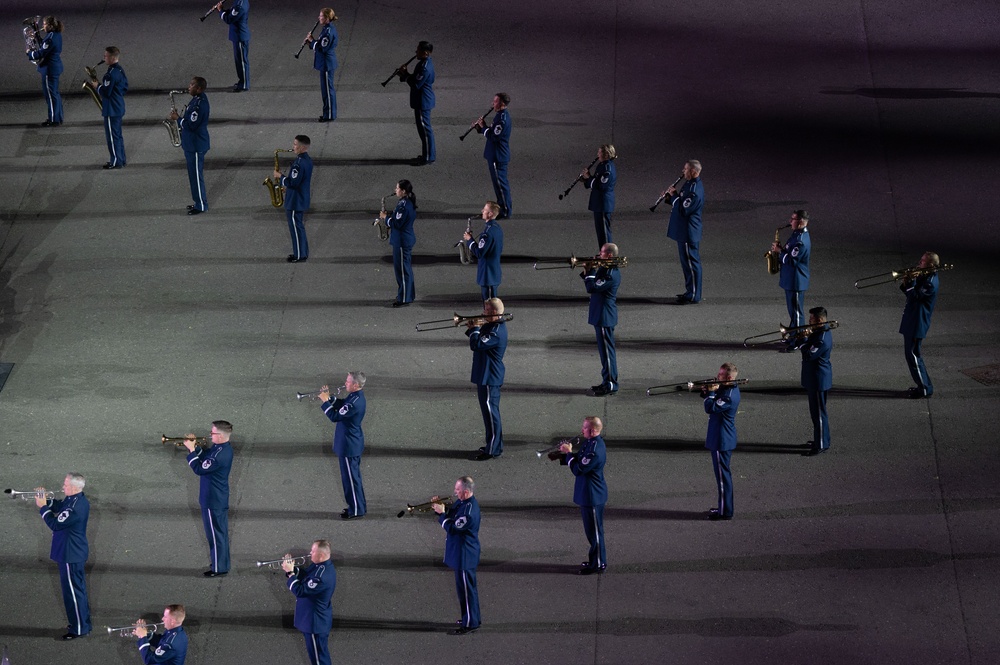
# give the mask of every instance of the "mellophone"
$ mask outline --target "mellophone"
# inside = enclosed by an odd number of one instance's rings
[[[556,461],[560,459],[563,454],[561,450],[562,445],[567,444],[571,445],[571,452],[578,450],[581,439],[578,436],[571,439],[564,439],[550,447],[536,451],[536,455],[539,459],[543,456],[547,456],[549,460]]]
[[[143,621],[138,625],[132,625],[116,627],[107,626],[107,631],[109,635],[127,638],[134,637],[134,632],[137,627],[141,627],[150,633],[155,632],[158,627],[164,627],[164,622],[148,623]]]
[[[578,257],[571,255],[570,259],[546,260],[539,260],[534,263],[534,270],[571,269],[581,265],[588,270],[592,268],[602,267],[609,268],[621,268],[628,265],[628,258],[623,256],[604,258],[598,255],[591,257]],[[564,263],[565,261],[566,265],[559,265],[538,267],[540,263]]]
[[[492,105],[485,113],[480,116],[476,123],[475,123],[464,133],[459,137],[461,141],[464,141],[465,137],[475,129],[479,121],[485,121],[485,116],[493,110]]]
[[[686,391],[692,392],[713,385],[718,385],[720,388],[743,385],[748,383],[749,379],[743,378],[728,380],[720,380],[716,378],[696,381],[692,381],[661,385],[648,388],[646,392],[647,396]]]
[[[937,267],[920,268],[916,266],[862,278],[855,282],[855,289],[862,289],[884,284],[893,283],[900,280],[908,281],[940,271],[949,270],[953,269],[955,265],[949,264],[943,264]]]
[[[258,569],[262,568],[273,569],[281,569],[282,564],[287,561],[288,562],[295,566],[301,566],[305,564],[310,557],[303,555],[302,556],[292,557],[284,557],[272,560],[256,561],[255,564]]]
[[[454,498],[450,495],[445,497],[435,497],[428,501],[418,504],[407,504],[406,508],[398,513],[396,517],[401,518],[409,514],[416,512],[429,512],[433,510],[433,504],[440,504],[444,506],[448,506],[453,502]]]
[[[15,499],[20,499],[26,501],[32,501],[38,498],[42,498],[46,500],[55,498],[55,491],[48,491],[40,492],[35,490],[25,491],[19,491],[9,488],[4,490],[4,493],[9,495]]]
[[[575,186],[581,181],[583,180],[583,176],[579,175],[563,193],[558,196],[559,200],[561,200],[570,193]],[[593,161],[589,164],[585,170],[588,171],[595,165],[599,158],[595,157]]]
[[[743,343],[744,347],[749,348],[762,345],[786,342],[795,338],[805,338],[821,330],[831,330],[839,327],[839,322],[835,320],[825,322],[818,324],[810,324],[791,327],[779,325],[779,330],[749,337],[745,339]]]
[[[456,313],[449,319],[436,320],[416,323],[416,328],[417,332],[423,332],[446,329],[455,327],[472,322],[476,325],[481,325],[493,321],[499,321],[508,322],[513,319],[513,313],[506,312],[502,314],[488,315],[481,314],[468,316],[463,316]],[[434,325],[434,327],[423,327],[429,325]],[[439,326],[434,324],[448,324]]]

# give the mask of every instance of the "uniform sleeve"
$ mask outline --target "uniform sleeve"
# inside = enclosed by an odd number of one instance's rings
[[[485,231],[480,235],[478,242],[472,242],[469,247],[473,256],[478,258],[491,255],[495,244],[495,240],[492,234]]]
[[[579,453],[573,453],[567,454],[567,463],[572,473],[576,476],[584,476],[591,473],[600,466],[601,462],[597,451],[587,455],[582,455]]]
[[[325,415],[333,422],[348,420],[353,417],[355,409],[354,405],[345,401],[346,400],[337,399],[331,402],[329,401],[323,403],[321,407]]]
[[[302,185],[304,181],[304,170],[297,159],[293,163],[288,175],[282,177],[281,185],[289,189],[298,190]]]
[[[614,288],[614,279],[609,275],[598,277],[596,271],[592,274],[587,274],[584,278],[586,289],[588,293],[601,293],[609,291]]]
[[[59,531],[74,528],[80,523],[84,516],[74,508],[63,509],[62,502],[52,502],[41,508],[40,513],[47,526],[53,531]]]
[[[138,641],[139,654],[146,665],[175,662],[176,654],[171,644],[160,644],[153,646],[149,640],[149,636]]]
[[[288,578],[288,589],[298,598],[303,598],[323,595],[325,590],[325,586],[321,577],[310,575],[306,575],[301,580],[297,574]]]
[[[699,187],[693,185],[685,192],[681,192],[679,205],[684,216],[689,216],[692,212],[700,210],[703,197]]]
[[[183,117],[179,119],[179,126],[187,131],[196,132],[204,123],[208,118],[207,105],[203,109],[200,101],[197,107],[186,109]]]
[[[705,398],[704,405],[706,413],[710,414],[715,413],[727,413],[732,411],[733,405],[731,398],[729,394],[717,395],[714,391]]]
[[[406,81],[410,87],[415,89],[420,90],[427,86],[430,80],[426,66],[419,68],[419,74],[416,70],[411,74],[406,77]]]
[[[796,265],[799,261],[803,246],[800,235],[796,242],[788,244],[781,249],[781,263],[787,265]]]
[[[189,454],[188,459],[189,465],[197,476],[209,475],[219,470],[224,467],[214,458],[207,456],[203,459],[201,456],[203,451],[197,450]]]
[[[474,351],[480,351],[497,348],[501,345],[501,340],[499,336],[490,332],[482,335],[481,328],[475,326],[469,335],[470,343],[470,349]]]
[[[230,9],[220,11],[220,16],[225,23],[230,24],[237,23],[241,20],[244,9],[242,6],[235,6]]]
[[[450,535],[464,534],[469,532],[474,533],[478,533],[479,516],[471,511],[471,506],[464,506],[463,513],[453,515],[449,512],[439,516],[439,521],[443,529]]]

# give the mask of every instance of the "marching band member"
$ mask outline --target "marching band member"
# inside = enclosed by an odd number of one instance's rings
[[[347,506],[341,513],[341,518],[347,520],[363,518],[366,513],[366,503],[360,468],[360,461],[364,446],[364,436],[361,426],[366,410],[366,400],[363,390],[366,380],[365,374],[356,370],[348,373],[345,381],[346,397],[332,400],[328,386],[323,386],[319,396],[322,402],[321,407],[324,413],[336,426],[333,444],[333,451],[338,457],[345,500]]]
[[[493,201],[487,201],[483,208],[481,216],[485,223],[482,231],[476,241],[467,231],[463,235],[463,240],[467,245],[471,255],[477,259],[477,283],[481,288],[482,299],[487,300],[497,296],[502,276],[501,263],[501,257],[503,249],[503,230],[497,220],[501,209],[499,204]]]
[[[165,607],[161,620],[164,625],[165,634],[159,635],[148,631],[146,623],[140,619],[135,624],[134,635],[138,638],[137,645],[142,662],[148,665],[156,664],[161,665],[184,665],[188,646],[188,637],[182,625],[186,617],[186,612],[184,606],[179,604],[173,604]]]
[[[223,9],[224,0],[220,0],[213,8],[220,13],[220,17],[229,27],[229,39],[233,45],[235,67],[239,79],[232,87],[234,93],[249,90],[249,60],[248,55],[250,36],[250,31],[248,26],[249,0],[233,0],[229,9]]]
[[[827,322],[827,310],[821,306],[809,309],[809,325],[819,327],[806,338],[792,340],[792,344],[802,352],[801,385],[807,391],[810,413],[813,425],[813,438],[807,456],[815,456],[828,450],[830,446],[830,432],[827,414],[827,395],[832,386],[832,367],[830,359],[832,348],[832,337],[830,332],[821,326]]]
[[[606,446],[601,434],[603,427],[602,421],[597,416],[589,416],[584,419],[579,450],[574,452],[570,443],[561,443],[560,450],[563,456],[559,464],[567,465],[575,476],[574,493],[574,501],[580,508],[585,533],[590,545],[587,561],[582,564],[578,572],[579,575],[603,574],[607,566],[603,521],[604,508],[608,497],[608,491],[603,472],[606,461]]]
[[[208,210],[208,206],[204,175],[204,159],[211,146],[208,131],[208,123],[210,112],[210,106],[206,95],[207,81],[201,77],[194,77],[189,84],[188,91],[192,98],[185,108],[183,117],[179,116],[175,110],[171,111],[170,118],[177,122],[180,131],[181,145],[185,155],[193,204],[187,207],[187,215],[196,215]]]
[[[491,298],[484,301],[483,312],[486,322],[481,324],[477,319],[469,319],[466,323],[470,346],[473,353],[473,360],[471,382],[477,385],[477,391],[485,432],[485,445],[479,448],[475,461],[483,461],[501,456],[503,449],[503,441],[500,411],[500,395],[505,373],[503,358],[507,345],[507,331],[505,323],[500,316],[504,311],[503,302],[498,298]]]
[[[291,554],[286,554],[281,566],[286,574],[289,590],[296,598],[294,625],[303,634],[309,659],[311,665],[331,665],[328,641],[332,625],[332,598],[336,585],[336,571],[331,560],[331,547],[329,541],[320,539],[312,543],[310,554],[310,565],[302,567],[295,567],[291,560]]]
[[[737,435],[735,421],[740,401],[740,391],[736,384],[720,387],[719,383],[703,386],[701,393],[704,400],[704,409],[709,416],[709,420],[705,447],[711,451],[718,492],[718,506],[709,510],[708,520],[731,520],[734,515],[732,478],[730,464],[732,452],[737,447]],[[728,362],[722,365],[716,378],[721,382],[736,380],[739,371],[734,364]]]
[[[414,224],[416,216],[416,199],[410,181],[404,179],[397,182],[395,189],[398,202],[390,217],[384,211],[379,213],[379,218],[385,220],[390,230],[389,243],[393,250],[393,262],[394,272],[397,283],[397,295],[391,306],[395,308],[409,305],[415,298],[412,264],[412,249],[415,244]]]
[[[44,127],[59,126],[63,121],[63,105],[61,96],[59,92],[59,78],[64,69],[61,59],[63,24],[53,16],[45,16],[42,27],[46,34],[39,42],[37,50],[26,50],[28,58],[36,65],[37,71],[41,74],[43,90],[47,109],[47,120],[40,124]]]
[[[924,270],[933,269],[926,273],[913,278],[904,279],[898,288],[907,296],[899,330],[904,337],[904,352],[908,368],[916,385],[908,389],[907,396],[911,398],[925,398],[933,395],[933,385],[925,367],[921,352],[922,342],[929,329],[939,286],[939,278],[936,270],[940,265],[940,259],[935,252],[924,252],[917,267]]]
[[[497,200],[501,209],[497,219],[506,219],[512,216],[511,195],[507,172],[510,155],[509,143],[512,125],[507,107],[511,98],[506,92],[497,92],[493,99],[493,109],[495,113],[490,126],[486,126],[484,118],[480,118],[474,125],[486,138],[484,153]]]
[[[618,320],[616,298],[621,279],[619,268],[609,266],[592,267],[580,275],[590,296],[588,323],[594,326],[602,369],[602,382],[591,388],[595,396],[614,395],[619,389],[614,330]],[[612,243],[605,243],[601,248],[600,256],[603,260],[619,256],[618,246]]]
[[[108,65],[100,85],[88,80],[86,84],[96,91],[101,100],[105,132],[109,153],[109,161],[101,168],[108,169],[120,169],[126,165],[126,156],[122,133],[122,119],[125,113],[124,95],[128,90],[128,80],[119,62],[120,50],[114,46],[108,46],[104,53],[104,62]]]
[[[700,261],[699,248],[702,232],[702,223],[701,214],[704,203],[704,190],[700,177],[702,166],[698,160],[689,160],[684,164],[683,175],[685,182],[679,191],[673,185],[660,195],[668,198],[671,204],[671,212],[666,235],[677,242],[680,261],[685,283],[685,292],[677,295],[676,303],[682,305],[699,303],[702,297],[702,270]]]
[[[779,286],[785,290],[787,308],[790,319],[790,328],[805,325],[804,304],[804,293],[808,289],[810,273],[809,268],[811,241],[808,231],[809,216],[805,210],[796,210],[791,213],[790,225],[794,232],[782,247],[776,242],[772,244],[771,251],[779,253],[780,268],[779,279]],[[794,350],[791,343],[784,349],[788,351]]]
[[[189,451],[187,462],[196,475],[200,476],[200,487],[199,498],[204,528],[210,551],[210,569],[202,573],[206,577],[226,576],[230,567],[230,560],[228,536],[229,478],[233,460],[233,450],[229,442],[233,427],[227,420],[212,421],[211,436],[211,448],[196,448],[196,438],[194,434],[187,434],[182,442]]]
[[[599,161],[592,176],[588,168],[580,176],[586,188],[591,190],[588,207],[593,212],[599,250],[607,243],[612,242],[611,215],[615,207],[615,196],[614,191],[616,180],[616,168],[614,162],[617,156],[615,148],[612,144],[605,144],[599,147],[597,154]]]
[[[285,188],[284,204],[292,243],[292,254],[288,255],[287,262],[294,263],[307,261],[309,254],[308,241],[304,221],[304,214],[310,207],[310,193],[313,164],[308,152],[310,145],[309,136],[297,135],[293,140],[292,150],[297,156],[290,168],[288,177],[275,170],[273,174],[275,181]]]
[[[46,488],[38,487],[35,502],[46,525],[53,532],[50,553],[50,559],[58,564],[61,588],[68,621],[68,632],[62,636],[62,640],[71,640],[88,635],[92,631],[84,567],[89,555],[89,546],[86,533],[89,516],[90,504],[83,492],[86,480],[80,473],[70,473],[65,476],[62,490],[66,497],[61,500],[44,498]]]
[[[320,72],[320,85],[323,104],[322,115],[318,118],[321,123],[333,121],[337,119],[337,102],[333,79],[335,71],[338,66],[335,49],[338,43],[338,34],[332,22],[338,19],[333,9],[328,7],[320,10],[318,21],[323,26],[317,39],[310,33],[304,38],[314,52],[314,69]]]
[[[461,613],[457,628],[449,632],[450,635],[463,635],[479,630],[481,623],[476,573],[480,557],[480,545],[478,537],[480,522],[480,509],[474,494],[474,480],[468,476],[464,476],[455,481],[454,496],[458,499],[446,509],[442,503],[433,503],[432,508],[438,516],[439,523],[446,533],[444,563],[454,570],[457,594]]]
[[[435,74],[431,56],[433,45],[426,41],[420,41],[416,49],[416,58],[418,62],[412,73],[408,72],[405,64],[397,69],[400,81],[408,84],[410,88],[409,103],[414,112],[416,127],[421,143],[421,155],[415,159],[417,165],[432,164],[436,159],[436,153],[433,129],[431,125],[431,111],[435,105],[435,97],[433,89]]]

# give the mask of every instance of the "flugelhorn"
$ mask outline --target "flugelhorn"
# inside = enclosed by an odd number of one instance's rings
[[[268,188],[272,206],[276,208],[283,208],[284,200],[284,191],[280,183],[280,177],[276,183],[268,176],[263,180],[262,185]],[[294,150],[288,149],[276,149],[274,152],[274,171],[280,171],[278,154],[282,152],[294,152]]]
[[[646,392],[647,396],[686,391],[692,392],[696,390],[701,390],[704,386],[719,385],[719,388],[743,385],[747,383],[749,379],[742,378],[729,380],[720,380],[716,378],[702,380],[683,382],[650,387]]]
[[[410,63],[417,58],[417,55],[414,55],[403,65],[396,70],[384,81],[381,84],[382,87],[386,87],[389,82],[395,77],[402,73]]]
[[[385,220],[380,216],[376,216],[373,225],[377,229],[378,239],[381,241],[388,241],[390,234],[390,230]],[[387,210],[385,206],[385,199],[396,194],[394,192],[380,198],[381,200],[380,212],[387,213]]]
[[[167,129],[171,144],[175,147],[180,147],[181,144],[180,131],[177,121],[172,119],[169,116],[161,122]],[[174,97],[175,94],[182,94],[181,90],[171,90],[169,93],[172,113],[182,114],[182,112],[178,112]]]
[[[476,127],[478,120],[477,119],[477,123],[473,123],[468,130],[459,137],[462,142],[470,132],[471,133]],[[485,116],[493,110],[492,105],[486,112],[479,117],[479,120],[485,120]]]
[[[472,263],[474,259],[465,239],[464,236],[453,246],[458,248],[460,261],[464,265],[468,265]],[[467,220],[467,226],[464,232],[472,236],[472,222],[475,218],[475,216],[470,216]]]
[[[855,282],[855,289],[862,289],[884,284],[891,283],[901,280],[910,280],[940,271],[950,270],[955,267],[951,264],[943,264],[937,267],[933,267],[921,268],[916,266],[862,278]]]
[[[441,504],[448,507],[453,501],[455,497],[449,496],[445,497],[437,497],[423,503],[417,504],[407,504],[406,508],[398,513],[396,517],[401,518],[407,515],[417,512],[428,512],[432,510],[432,504]]]
[[[322,387],[321,389],[309,392],[297,392],[296,395],[297,400],[307,399],[312,400],[317,398],[324,390]],[[342,391],[346,390],[346,386],[343,385],[336,388],[333,396],[335,398],[339,397]],[[330,389],[326,388],[327,392]]]
[[[455,313],[452,318],[448,319],[430,321],[417,323],[415,327],[418,332],[424,332],[451,328],[466,324],[471,321],[477,325],[481,325],[493,321],[510,322],[513,318],[513,313],[505,312],[506,313],[489,315],[481,314],[469,316],[462,316]],[[434,327],[423,327],[429,325],[434,325]],[[438,326],[433,324],[448,324]]]
[[[32,501],[38,498],[42,498],[46,500],[54,499],[55,495],[54,491],[48,491],[40,492],[36,490],[26,491],[19,491],[11,489],[5,489],[3,493],[11,495],[11,498],[20,499],[26,501]]]
[[[87,82],[83,82],[82,88],[88,91],[98,108],[103,110],[102,100],[94,88],[92,88]],[[88,78],[92,83],[97,84],[98,80],[96,71],[96,67],[100,66],[104,62],[103,59],[91,67],[85,66],[84,68]]]
[[[569,444],[573,447],[578,447],[580,442],[580,437],[578,436],[571,439],[564,439],[553,445],[545,449],[535,451],[538,458],[546,455],[551,460],[558,460],[562,454],[560,449],[563,444]]]
[[[108,634],[126,638],[133,637],[137,626],[135,625],[127,625],[129,626],[111,627],[112,626],[107,627]],[[151,633],[156,631],[157,627],[163,627],[165,623],[161,622],[153,623],[142,622],[140,627]]]
[[[768,273],[774,275],[779,273],[781,269],[780,256],[780,251],[776,252],[770,247],[763,257],[766,259]],[[791,226],[790,223],[776,228],[772,245],[780,243],[780,231]]]
[[[168,444],[173,444],[177,449],[186,448],[183,442],[189,438],[187,437],[169,437],[162,433],[161,438],[161,443],[165,445]],[[209,437],[195,437],[195,445],[202,447],[208,447],[210,444]]]
[[[582,176],[578,176],[571,184],[563,193],[558,196],[559,200],[561,200],[571,192],[572,190],[583,178]],[[599,159],[598,157],[594,157],[596,158],[587,166],[586,171],[589,171]]]
[[[659,204],[666,198],[666,194],[661,194],[654,203],[649,209],[651,213],[655,213],[656,210]],[[685,177],[682,175],[675,180],[667,189],[674,187]]]
[[[263,561],[256,561],[256,568],[281,569],[282,562],[289,561],[295,566],[301,566],[305,564],[309,557],[304,555],[300,556],[294,557],[283,557],[278,559]]]
[[[778,330],[771,332],[753,336],[746,338],[743,343],[745,348],[751,348],[757,346],[786,342],[793,338],[802,338],[807,337],[817,331],[822,330],[831,330],[839,327],[839,322],[835,320],[820,323],[791,327],[780,325]]]
[[[301,53],[307,44],[308,42],[308,38],[303,40],[298,51],[294,54],[294,58],[297,59],[299,58]],[[316,28],[321,24],[318,20],[310,31],[309,34],[311,37]]]
[[[598,255],[591,257],[577,257],[574,255],[567,259],[559,259],[557,263],[566,263],[566,265],[561,265],[545,266],[539,267],[539,263],[548,263],[556,261],[539,260],[534,263],[534,270],[572,269],[578,266],[583,266],[587,269],[594,267],[621,268],[628,265],[628,258],[623,256],[604,258]]]

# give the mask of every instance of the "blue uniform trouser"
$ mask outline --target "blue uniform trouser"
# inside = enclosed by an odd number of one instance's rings
[[[699,302],[702,297],[702,273],[698,243],[678,241],[679,256],[685,283],[685,290],[684,297],[693,302]]]
[[[498,292],[498,285],[490,285],[488,286],[481,286],[481,293],[483,301],[496,297]]]
[[[109,151],[109,162],[112,167],[125,166],[126,162],[126,158],[122,132],[122,116],[104,117],[104,125],[107,143]]]
[[[297,260],[308,259],[309,251],[308,242],[304,222],[304,211],[286,210],[288,224],[292,245],[292,254]]]
[[[507,162],[501,163],[492,161],[488,161],[489,170],[497,201],[501,209],[498,219],[508,218],[512,216],[512,208],[510,187],[507,172]]]
[[[481,621],[477,586],[476,569],[461,570],[456,568],[455,575],[457,594],[461,610],[461,626],[467,628],[475,628],[480,626]]]
[[[361,456],[338,456],[344,494],[348,514],[352,516],[366,515],[366,503],[360,469]]]
[[[813,443],[813,449],[827,450],[830,446],[830,432],[827,414],[827,399],[828,391],[807,390],[810,414],[814,426]]]
[[[933,392],[933,386],[930,378],[927,373],[921,353],[921,347],[923,338],[916,338],[908,335],[904,335],[904,351],[907,364],[916,387],[926,396],[930,396]]]
[[[795,327],[807,324],[804,312],[804,291],[785,290],[787,310],[790,318],[790,326]]]
[[[436,151],[433,130],[431,124],[431,109],[414,109],[414,114],[418,135],[421,141],[421,155],[426,161],[431,162],[436,161]]]
[[[335,70],[320,71],[320,85],[323,103],[322,119],[330,120],[336,120],[337,116],[337,107],[336,92],[333,81]]]
[[[68,632],[74,635],[85,635],[90,633],[92,629],[85,580],[84,562],[78,563],[58,563],[62,593],[68,621]]]
[[[208,210],[207,199],[204,176],[204,162],[205,152],[185,151],[189,181],[193,202],[195,209],[202,211]]]
[[[603,568],[607,565],[606,558],[603,522],[604,504],[595,506],[580,506],[584,530],[590,546],[588,557],[588,568]]]
[[[228,514],[226,509],[212,509],[201,507],[204,528],[210,551],[210,567],[213,572],[228,572],[230,568],[230,559],[228,537]]]
[[[310,664],[313,665],[331,665],[331,660],[328,643],[329,633],[307,633],[303,632]]]
[[[249,90],[250,86],[249,79],[249,60],[248,56],[249,42],[235,41],[233,44],[235,66],[238,78],[237,86],[245,90]]]
[[[596,335],[598,349],[602,367],[601,373],[603,386],[611,390],[618,390],[618,379],[614,332],[614,327],[610,327],[594,326]]]
[[[725,451],[711,451],[718,492],[718,502],[717,509],[722,517],[732,517],[734,512],[732,476],[730,466],[732,450]]]
[[[612,242],[611,213],[607,212],[593,211],[596,235],[597,235],[598,249],[600,251],[604,244]]]
[[[477,390],[485,431],[485,453],[494,456],[499,456],[503,450],[502,429],[500,411],[500,385],[477,385]]]
[[[398,302],[407,303],[414,301],[415,297],[415,289],[413,280],[412,259],[412,247],[401,247],[393,247],[393,264],[396,281],[398,286],[396,299]]]
[[[47,120],[51,122],[63,123],[63,106],[61,96],[59,92],[59,75],[45,74],[42,78],[43,91],[46,103],[47,111]]]

